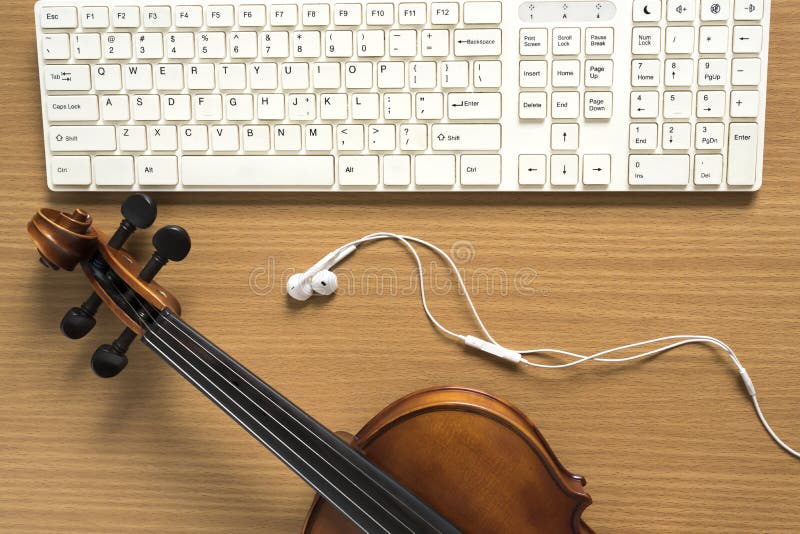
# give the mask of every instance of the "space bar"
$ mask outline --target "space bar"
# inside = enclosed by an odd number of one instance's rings
[[[181,179],[184,186],[331,186],[334,182],[334,165],[333,156],[183,156],[181,163]]]

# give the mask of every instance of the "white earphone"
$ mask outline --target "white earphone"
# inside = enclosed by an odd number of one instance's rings
[[[421,300],[424,312],[435,328],[448,337],[480,351],[518,364],[547,369],[565,368],[589,362],[620,363],[654,356],[684,345],[699,343],[713,345],[723,350],[735,365],[760,421],[772,439],[789,454],[800,459],[800,453],[783,442],[769,425],[760,407],[752,380],[736,355],[728,345],[713,337],[701,335],[675,335],[644,341],[584,355],[562,350],[545,348],[522,350],[509,349],[497,342],[488,331],[480,317],[468,292],[462,276],[452,258],[442,250],[429,242],[418,238],[386,232],[381,232],[368,235],[334,250],[305,272],[292,275],[287,282],[287,293],[296,300],[305,301],[316,294],[323,295],[333,294],[338,286],[338,279],[331,269],[350,255],[362,244],[389,239],[401,242],[415,259],[419,275]],[[473,317],[486,339],[456,333],[443,326],[433,315],[428,306],[421,259],[412,242],[431,250],[446,262],[455,276]],[[563,363],[547,364],[533,361],[525,357],[545,354],[566,357],[572,359]],[[629,356],[610,358],[609,355],[636,348],[656,345],[653,349]]]
[[[349,245],[336,250],[326,256],[305,272],[292,275],[287,281],[287,292],[294,300],[305,301],[315,294],[326,295],[332,295],[338,287],[338,277],[329,270],[356,250],[356,245]]]

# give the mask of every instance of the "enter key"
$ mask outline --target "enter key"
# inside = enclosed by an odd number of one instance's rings
[[[455,120],[496,120],[500,119],[502,111],[502,102],[500,93],[450,93],[448,96],[448,102],[447,106],[449,118]]]

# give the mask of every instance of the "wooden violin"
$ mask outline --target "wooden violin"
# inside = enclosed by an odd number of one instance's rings
[[[190,252],[190,238],[183,228],[168,225],[154,234],[155,253],[143,268],[122,246],[137,228],[150,227],[156,218],[156,206],[148,196],[136,194],[125,201],[122,208],[124,219],[110,238],[94,227],[91,215],[79,209],[70,213],[41,208],[27,228],[47,268],[71,270],[80,265],[94,291],[83,305],[69,310],[60,325],[64,334],[75,339],[86,336],[95,324],[94,313],[105,303],[127,327],[111,345],[101,345],[92,357],[92,368],[100,377],[113,377],[125,368],[128,348],[137,337],[318,492],[303,527],[306,533],[532,533],[592,533],[580,516],[592,500],[583,488],[585,480],[566,471],[536,428],[518,409],[484,392],[458,387],[433,388],[410,394],[382,410],[353,437],[331,432],[183,321],[177,299],[152,279],[168,261],[181,261]]]

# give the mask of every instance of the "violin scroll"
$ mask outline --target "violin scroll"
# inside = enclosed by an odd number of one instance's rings
[[[47,207],[39,210],[28,224],[28,232],[35,244],[40,255],[40,262],[45,266],[54,270],[63,269],[72,272],[78,263],[92,255],[96,250],[98,237],[92,226],[92,216],[81,209],[75,209],[72,213],[62,212]]]
[[[147,195],[135,194],[125,200],[121,208],[123,219],[110,239],[94,227],[92,215],[81,209],[65,212],[47,208],[40,209],[28,224],[28,232],[39,253],[41,263],[50,269],[73,271],[77,265],[81,266],[94,291],[83,304],[68,311],[61,322],[61,330],[69,339],[79,339],[87,335],[96,325],[95,314],[104,302],[127,327],[112,344],[101,345],[92,356],[92,367],[99,376],[106,378],[117,375],[127,364],[126,352],[131,344],[142,332],[143,324],[168,307],[174,314],[180,314],[180,306],[176,298],[153,280],[160,269],[170,261],[180,261],[188,255],[191,245],[188,233],[182,227],[169,225],[156,232],[153,241],[156,250],[147,265],[141,267],[123,246],[136,230],[151,227],[157,216],[157,204]]]

